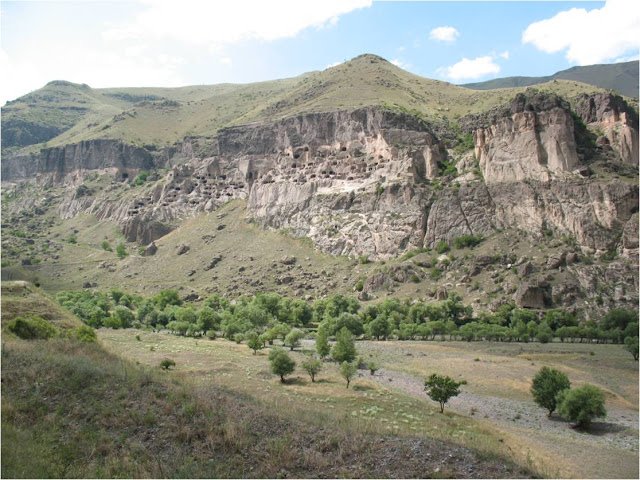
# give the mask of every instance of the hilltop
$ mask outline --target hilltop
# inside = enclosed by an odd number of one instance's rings
[[[525,90],[521,88],[510,91],[476,91],[412,74],[375,55],[365,54],[337,66],[318,72],[310,72],[293,78],[248,84],[227,84],[173,88],[120,88],[98,89],[63,81],[53,81],[41,89],[7,103],[2,109],[3,150],[13,150],[31,146],[30,151],[43,146],[52,147],[98,138],[116,139],[135,145],[152,145],[156,147],[171,145],[187,136],[212,136],[222,128],[260,121],[272,121],[305,112],[324,112],[370,106],[390,106],[414,112],[435,123],[452,121],[461,116],[485,111],[507,101],[509,96]],[[558,81],[539,85],[540,89],[568,97],[593,91],[594,87],[574,81]]]

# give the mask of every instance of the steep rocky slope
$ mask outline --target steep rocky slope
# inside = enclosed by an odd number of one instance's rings
[[[267,229],[285,230],[296,237],[308,237],[319,250],[332,254],[386,261],[417,249],[428,249],[464,236],[492,237],[506,230],[525,232],[531,243],[551,238],[570,238],[584,255],[621,254],[625,278],[638,278],[633,274],[638,256],[637,226],[638,196],[638,115],[621,97],[599,92],[567,98],[546,91],[532,89],[514,94],[506,103],[450,121],[440,121],[399,106],[383,105],[303,113],[219,129],[209,136],[189,136],[169,146],[137,146],[115,139],[99,139],[5,156],[1,165],[5,191],[16,198],[3,204],[5,218],[19,218],[26,208],[52,207],[63,220],[86,214],[118,224],[126,239],[144,245],[162,237],[199,212],[213,212],[234,198],[246,201],[246,218]],[[551,284],[541,275],[516,296],[535,298],[531,306],[552,306]],[[587,291],[594,275],[586,266],[574,276],[587,275],[578,290]],[[58,198],[31,193],[66,186]],[[633,301],[634,293],[622,293],[619,298]],[[563,258],[552,270],[567,263]]]

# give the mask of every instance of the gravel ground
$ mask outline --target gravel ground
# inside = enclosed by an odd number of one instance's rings
[[[601,421],[593,422],[590,434],[575,430],[555,415],[551,418],[547,418],[546,411],[534,403],[465,392],[463,385],[461,394],[451,399],[445,408],[466,416],[470,416],[491,421],[507,429],[518,428],[530,428],[533,432],[541,430],[590,444],[595,448],[604,446],[634,451],[638,451],[638,413],[630,410],[607,408],[607,417]],[[359,373],[388,387],[394,388],[416,397],[427,398],[424,389],[424,380],[401,372],[382,368],[372,377],[367,373]]]

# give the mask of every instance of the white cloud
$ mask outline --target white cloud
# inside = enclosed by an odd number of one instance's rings
[[[500,66],[496,64],[493,56],[485,56],[472,59],[464,58],[453,65],[437,69],[437,73],[453,81],[470,80],[477,79],[490,74],[496,74],[500,72]]]
[[[134,40],[170,40],[191,45],[219,46],[232,44],[246,40],[259,40],[268,41],[293,37],[305,29],[311,27],[320,28],[335,25],[339,16],[359,8],[371,6],[371,0],[326,0],[316,1],[280,0],[265,1],[257,0],[238,0],[222,2],[215,2],[196,0],[143,0],[145,7],[133,20],[117,26],[113,26],[103,33],[103,38],[109,41]]]
[[[498,56],[499,56],[504,59],[507,60],[510,58],[510,53],[509,51],[505,51],[501,53],[500,52]]]
[[[221,57],[219,60],[220,63],[224,65],[232,65],[232,59],[229,57]]]
[[[607,62],[629,53],[637,52],[640,45],[640,10],[634,0],[608,0],[602,8],[589,10],[574,8],[561,12],[550,18],[530,24],[522,34],[522,43],[527,43],[546,53],[555,53],[567,50],[565,56],[570,62],[580,65],[584,65]]]
[[[455,41],[460,34],[456,28],[449,26],[441,26],[431,30],[429,37],[430,39],[442,42],[446,42],[451,43]]]
[[[400,68],[405,69],[409,68],[410,66],[410,64],[404,62],[398,59],[394,59],[390,60],[390,63]]]

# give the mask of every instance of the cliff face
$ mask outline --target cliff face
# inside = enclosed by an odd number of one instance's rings
[[[142,148],[133,146],[113,140],[93,140],[61,147],[42,149],[39,154],[8,156],[2,160],[2,181],[9,181],[39,177],[57,182],[67,180],[75,174],[80,174],[84,171],[99,170],[110,170],[124,178],[142,169],[151,169],[155,167],[155,163],[151,153]]]
[[[581,246],[603,251],[619,244],[624,230],[626,251],[633,248],[631,221],[638,204],[638,184],[583,178],[579,172],[587,166],[579,154],[574,117],[568,103],[556,96],[536,93],[516,96],[510,106],[467,123],[473,126],[478,173],[472,156],[452,157],[426,123],[410,115],[376,108],[305,114],[273,122],[222,129],[214,139],[187,139],[175,147],[154,153],[112,141],[95,141],[42,151],[37,157],[2,159],[3,180],[39,176],[50,181],[64,181],[76,186],[88,170],[112,171],[118,180],[154,166],[174,165],[162,181],[125,201],[100,195],[86,196],[70,190],[60,206],[60,215],[67,218],[84,211],[119,222],[128,240],[147,243],[167,233],[176,221],[200,211],[212,211],[233,198],[247,200],[247,216],[265,228],[286,229],[298,236],[309,236],[322,251],[344,255],[368,255],[374,258],[387,258],[417,247],[432,247],[440,240],[449,240],[464,234],[487,235],[504,228],[516,228],[537,236],[549,231],[573,236]],[[637,115],[634,124],[633,110],[606,95],[579,100],[579,115],[588,124],[609,125],[619,141],[616,148],[625,162],[637,147]],[[441,177],[442,167],[457,161],[459,178]]]

